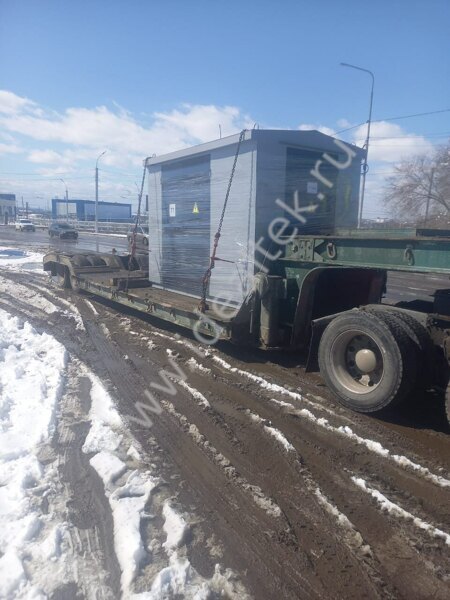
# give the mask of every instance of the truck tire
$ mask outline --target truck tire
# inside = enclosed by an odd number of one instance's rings
[[[402,311],[389,308],[387,309],[379,309],[370,307],[369,311],[383,319],[386,314],[400,322],[412,341],[416,350],[418,369],[416,381],[417,386],[422,390],[426,389],[431,386],[435,378],[434,374],[436,363],[435,348],[430,336],[424,326],[416,319],[411,315]]]
[[[325,329],[319,347],[319,364],[321,374],[328,386],[336,395],[343,405],[356,411],[366,413],[378,412],[403,400],[414,385],[417,363],[416,354],[411,340],[401,325],[396,319],[388,317],[382,319],[377,315],[364,311],[356,311],[336,317]]]

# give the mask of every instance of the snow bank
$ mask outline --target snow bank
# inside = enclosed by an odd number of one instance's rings
[[[67,354],[63,346],[47,334],[38,334],[28,322],[21,325],[19,320],[0,309],[0,538],[0,598],[17,597],[20,588],[22,593],[37,594],[39,590],[28,579],[24,563],[39,550],[42,556],[50,557],[55,556],[55,543],[37,549],[34,539],[44,525],[46,520],[40,509],[40,498],[36,498],[33,492],[40,486],[47,487],[53,475],[51,467],[45,468],[39,461],[36,455],[40,445],[50,441],[55,426],[55,413],[63,386],[63,373],[67,359]]]
[[[248,595],[241,585],[236,582],[233,573],[228,570],[223,573],[219,565],[216,565],[213,577],[207,580],[200,576],[186,557],[181,556],[177,549],[183,544],[183,539],[188,528],[187,522],[171,505],[170,501],[165,501],[163,508],[164,523],[163,528],[166,534],[166,541],[163,545],[168,557],[168,566],[162,569],[155,578],[150,591],[133,595],[132,600],[164,600],[177,597],[195,600],[208,600],[212,598],[225,597],[246,600]]]

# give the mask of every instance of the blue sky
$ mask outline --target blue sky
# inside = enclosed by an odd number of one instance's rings
[[[10,191],[35,204],[43,204],[55,194],[62,196],[64,187],[57,177],[63,177],[72,197],[93,197],[93,170],[96,158],[105,148],[109,150],[101,162],[102,198],[121,200],[135,197],[135,181],[140,181],[143,157],[218,137],[218,124],[228,134],[256,121],[263,127],[296,128],[309,125],[331,133],[367,120],[370,80],[366,74],[338,66],[341,60],[371,69],[376,77],[373,119],[380,119],[450,108],[450,2],[443,0],[381,0],[372,3],[352,0],[292,1],[136,1],[0,0],[0,111],[0,191]],[[450,136],[450,111],[433,115],[374,124],[367,193],[367,217],[382,213],[379,190],[384,178],[402,156],[432,151],[433,145],[446,142]],[[344,139],[362,144],[364,127],[341,134]]]

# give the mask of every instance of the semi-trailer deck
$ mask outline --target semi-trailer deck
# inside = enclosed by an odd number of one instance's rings
[[[89,293],[192,330],[205,341],[224,339],[240,344],[308,352],[308,369],[319,368],[323,378],[342,404],[360,412],[376,412],[405,399],[414,389],[435,386],[448,388],[450,357],[450,289],[437,290],[433,302],[420,306],[404,302],[394,307],[382,304],[388,271],[450,275],[450,232],[432,230],[374,231],[337,231],[335,235],[301,235],[289,238],[282,256],[267,264],[269,271],[255,274],[253,287],[240,305],[208,297],[205,310],[198,309],[202,284],[199,280],[199,298],[161,288],[149,281],[147,257],[85,252],[49,252],[44,258],[44,269],[57,278],[63,287]]]

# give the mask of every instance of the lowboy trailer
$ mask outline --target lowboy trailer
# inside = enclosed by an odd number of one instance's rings
[[[164,289],[149,281],[148,257],[86,252],[50,252],[44,256],[44,269],[57,278],[62,287],[89,293],[195,331],[206,340],[222,339],[243,345],[300,352],[307,356],[307,370],[319,369],[324,381],[343,405],[359,412],[377,412],[404,400],[415,390],[436,387],[446,389],[447,411],[449,415],[450,329],[450,289],[436,290],[433,301],[422,303],[401,302],[394,307],[383,303],[388,271],[429,274],[450,275],[450,232],[434,230],[375,231],[351,230],[328,235],[297,235],[285,243],[283,255],[270,263],[268,271],[254,274],[253,287],[239,306],[208,298],[199,311],[199,298]]]

